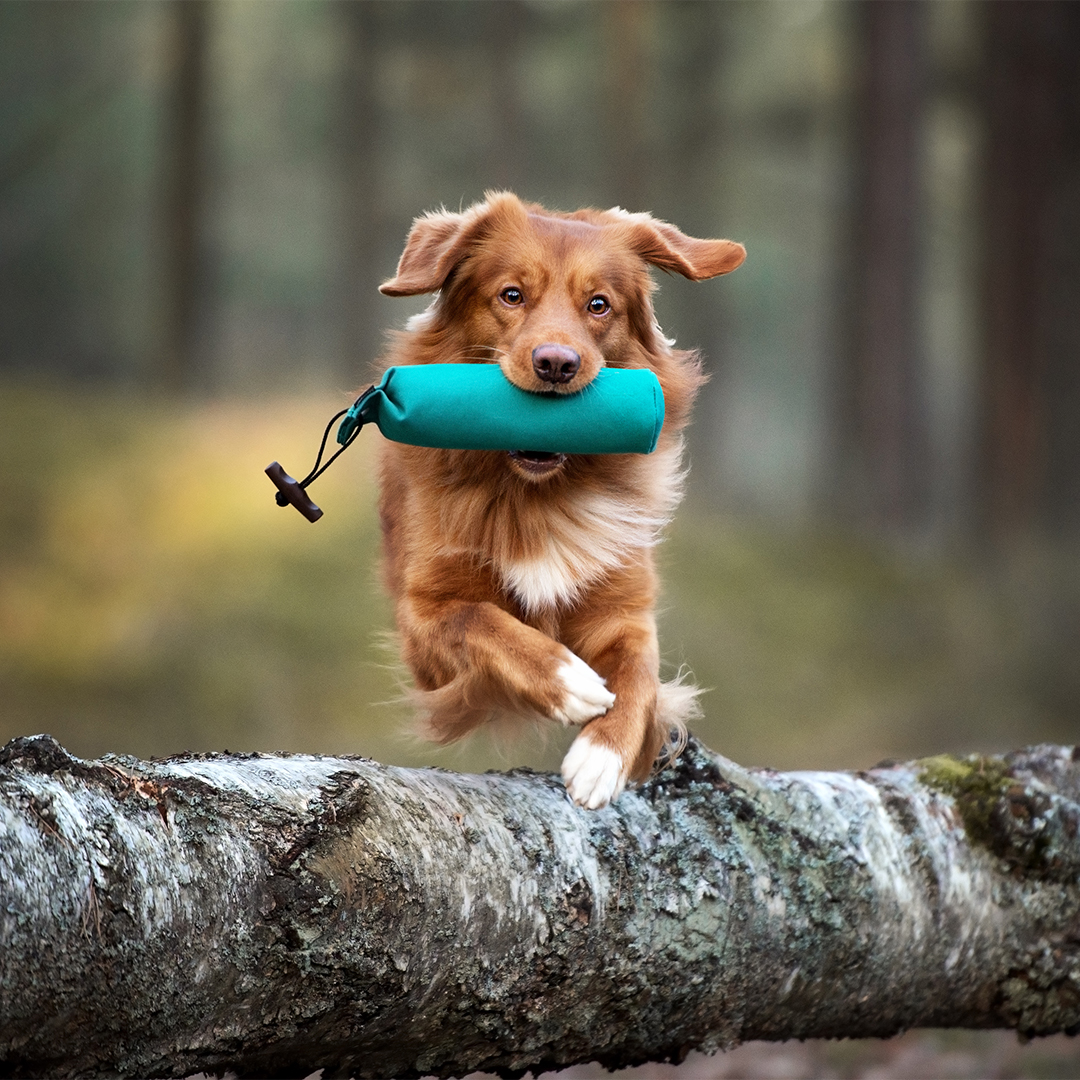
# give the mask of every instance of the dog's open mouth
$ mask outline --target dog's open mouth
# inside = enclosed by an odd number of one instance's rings
[[[567,454],[559,453],[529,450],[508,451],[509,456],[519,468],[531,476],[542,477],[554,472],[566,462]]]

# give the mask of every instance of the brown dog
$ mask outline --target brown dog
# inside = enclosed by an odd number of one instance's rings
[[[502,192],[460,213],[436,212],[415,220],[394,278],[380,288],[391,297],[437,292],[434,303],[393,338],[387,364],[498,363],[508,380],[526,390],[575,394],[604,367],[651,367],[663,387],[666,415],[657,450],[651,455],[591,455],[430,449],[386,442],[382,453],[380,510],[384,539],[386,584],[396,603],[397,625],[431,738],[447,743],[498,717],[526,716],[583,726],[561,769],[573,801],[590,809],[605,806],[631,781],[647,777],[662,748],[682,739],[685,720],[697,707],[694,687],[660,682],[654,606],[658,589],[652,550],[681,495],[682,432],[703,377],[696,353],[675,350],[654,321],[649,264],[700,281],[739,267],[746,250],[732,241],[693,239],[651,216],[616,210],[555,213]]]

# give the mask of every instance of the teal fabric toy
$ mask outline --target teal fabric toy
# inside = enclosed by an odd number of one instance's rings
[[[655,449],[664,419],[664,397],[657,376],[648,369],[602,369],[588,385],[573,394],[533,393],[512,385],[496,364],[439,364],[389,367],[379,385],[367,389],[350,408],[335,416],[328,425],[315,467],[303,481],[294,481],[275,461],[265,470],[278,488],[278,505],[292,504],[312,522],[323,515],[304,490],[350,444],[365,424],[375,423],[386,438],[411,445],[450,449],[525,450],[573,454],[651,453]],[[336,436],[341,448],[320,468],[323,451],[333,422],[344,416]]]
[[[663,395],[657,376],[648,369],[602,369],[588,385],[574,394],[534,393],[520,389],[508,381],[497,364],[448,364],[388,368],[380,384],[366,392],[348,411],[338,431],[337,442],[344,444],[359,424],[374,422],[387,439],[413,445],[451,449],[526,450],[576,454],[653,452],[665,417]]]

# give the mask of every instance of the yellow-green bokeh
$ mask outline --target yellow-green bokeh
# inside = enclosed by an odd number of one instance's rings
[[[478,769],[522,763],[555,768],[569,734],[555,729],[504,747],[482,738],[440,751],[411,737],[392,641],[392,612],[379,584],[374,465],[379,435],[368,431],[311,490],[327,513],[314,525],[276,503],[262,468],[276,457],[296,476],[306,472],[325,421],[350,395],[190,403],[8,381],[0,394],[0,696],[0,739],[47,730],[78,755],[125,752],[144,756],[213,749],[358,753],[391,762]],[[1016,595],[959,564],[887,551],[840,534],[766,528],[707,512],[692,501],[684,506],[659,553],[665,584],[660,641],[670,671],[685,663],[708,691],[698,732],[709,745],[744,763],[786,767],[867,767],[883,757],[908,757],[948,750],[994,750],[1045,739],[1073,739],[1067,712],[1053,709],[1055,669],[1042,670]]]

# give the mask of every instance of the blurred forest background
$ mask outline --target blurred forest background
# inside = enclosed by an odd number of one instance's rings
[[[443,204],[456,209],[501,186],[560,209],[592,205],[647,209],[698,236],[729,236],[748,245],[749,261],[732,277],[701,284],[665,278],[657,305],[664,330],[703,350],[711,377],[693,427],[691,492],[661,552],[666,585],[661,645],[672,670],[685,662],[709,691],[699,735],[745,765],[860,768],[884,759],[1080,738],[1080,3],[567,0],[58,2],[0,4],[0,739],[46,730],[81,755],[223,749],[364,753],[391,762],[485,769],[519,761],[554,768],[568,736],[503,751],[482,741],[439,753],[405,736],[392,653],[380,644],[392,621],[379,587],[371,468],[379,435],[369,432],[312,490],[327,515],[316,527],[276,506],[262,468],[275,457],[298,477],[308,468],[325,420],[366,383],[383,334],[422,305],[379,297],[414,215]],[[1074,1075],[1075,1056],[1048,1064],[999,1053],[953,1075]],[[854,1075],[855,1065],[817,1049],[816,1075]]]
[[[515,760],[554,766],[567,736],[504,752],[482,741],[441,753],[405,737],[392,654],[379,643],[392,620],[379,588],[371,465],[379,435],[370,432],[312,491],[327,515],[316,527],[276,507],[262,468],[275,457],[302,476],[327,418],[366,383],[383,334],[423,304],[380,297],[413,217],[427,208],[467,204],[498,186],[562,209],[587,204],[649,210],[698,236],[729,236],[747,244],[749,260],[734,276],[700,284],[665,278],[657,303],[665,331],[703,350],[711,377],[693,426],[691,492],[661,553],[667,586],[661,643],[672,669],[685,662],[706,687],[704,741],[748,765],[848,767],[946,750],[990,750],[1080,734],[1080,5],[1067,2],[932,3],[513,0],[95,3],[3,1],[0,23],[0,738],[47,729],[77,753],[242,749],[360,752],[389,761],[480,768]]]

